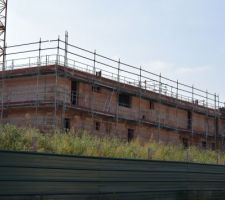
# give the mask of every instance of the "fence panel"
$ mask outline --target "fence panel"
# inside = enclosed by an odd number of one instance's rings
[[[178,200],[183,199],[191,200],[196,199],[213,199],[225,199],[225,166],[215,165],[196,164],[181,162],[170,162],[156,161],[134,160],[118,159],[98,158],[48,154],[17,152],[0,151],[0,199],[29,199],[33,200],[40,199],[48,200],[59,199],[63,200],[82,199],[136,199],[158,199]]]

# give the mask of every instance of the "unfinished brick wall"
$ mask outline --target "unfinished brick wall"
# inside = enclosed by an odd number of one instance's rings
[[[161,99],[159,99],[159,95],[150,91],[143,91],[140,94],[140,88],[130,86],[125,84],[117,91],[118,84],[114,81],[99,77],[93,82],[93,78],[90,74],[73,71],[72,76],[71,74],[56,76],[53,72],[47,75],[43,75],[38,77],[36,75],[5,79],[4,98],[5,103],[8,107],[5,113],[5,121],[16,124],[22,124],[26,126],[36,126],[41,129],[44,127],[65,128],[65,125],[72,129],[83,129],[97,135],[102,135],[115,136],[127,141],[130,138],[138,138],[142,141],[154,140],[158,142],[178,144],[182,144],[184,137],[188,142],[201,146],[207,135],[213,137],[207,139],[208,145],[214,142],[214,138],[217,128],[219,135],[224,134],[225,126],[225,119],[218,120],[218,127],[216,127],[216,118],[212,115],[216,112],[209,110],[210,117],[205,113],[200,113],[206,109],[194,104],[194,111],[189,102],[185,108],[178,107],[174,102],[179,103],[180,106],[185,106],[185,101],[179,102],[175,99],[161,95]],[[124,99],[129,105],[121,105],[121,94]],[[20,103],[16,106],[12,103]],[[28,102],[34,102],[30,104],[25,104]],[[74,97],[77,101],[72,101]]]
[[[4,102],[7,103],[20,103],[34,101],[53,101],[56,97],[58,101],[65,101],[70,104],[70,93],[71,88],[70,84],[70,80],[65,78],[57,78],[57,82],[56,84],[56,79],[54,75],[49,75],[51,76],[40,76],[37,80],[37,76],[29,77],[25,77],[9,79],[5,80],[4,87]]]

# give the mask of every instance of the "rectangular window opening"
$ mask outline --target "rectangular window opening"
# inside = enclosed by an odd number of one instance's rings
[[[185,148],[188,148],[189,146],[189,142],[187,138],[183,138],[182,140],[184,149]]]
[[[101,126],[100,122],[95,122],[95,130],[99,131],[100,129],[100,124]]]
[[[219,133],[219,120],[217,116],[215,123],[216,129],[216,135],[220,134]]]
[[[128,142],[131,142],[134,138],[134,129],[128,129]]]
[[[188,129],[191,130],[192,128],[192,112],[190,111],[188,111]]]
[[[215,143],[212,143],[211,146],[211,150],[214,151],[216,150],[216,146]]]
[[[128,94],[121,93],[120,95],[119,93],[119,106],[121,106],[129,108],[131,107],[131,96]]]
[[[71,101],[72,105],[76,105],[77,103],[77,81],[72,81],[71,84]]]
[[[64,120],[64,129],[65,131],[69,131],[70,129],[70,119],[66,118]]]
[[[206,146],[206,141],[202,141],[202,148],[205,149],[206,149],[207,145]]]
[[[105,125],[106,133],[110,133],[111,131],[111,124],[108,122],[106,122]]]
[[[93,85],[92,87],[92,91],[98,93],[102,92],[101,91],[101,87],[97,85]]]
[[[150,110],[154,110],[154,101],[153,103],[150,99],[149,104],[149,108]]]

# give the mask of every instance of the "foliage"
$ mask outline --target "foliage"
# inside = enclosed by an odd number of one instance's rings
[[[159,144],[151,140],[147,144],[142,144],[137,140],[129,143],[115,138],[103,137],[97,137],[85,131],[80,130],[67,133],[63,133],[59,131],[55,131],[54,133],[43,134],[38,130],[30,128],[17,128],[14,126],[7,125],[3,126],[0,126],[0,150],[25,151],[31,151],[51,153],[66,154],[84,156],[92,156],[116,158],[141,159],[163,160],[178,161],[185,161],[201,163],[221,164],[225,164],[225,153],[200,149],[196,147],[191,147],[185,150],[182,146]]]

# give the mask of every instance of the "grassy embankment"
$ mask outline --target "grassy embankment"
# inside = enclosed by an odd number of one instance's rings
[[[66,133],[42,134],[37,130],[28,128],[24,129],[14,127],[14,126],[7,125],[5,126],[0,126],[0,150],[29,151],[43,152],[51,153],[68,154],[83,156],[94,156],[118,158],[145,159],[160,160],[183,161],[187,161],[187,158],[190,162],[207,163],[213,163],[225,164],[225,155],[221,151],[218,158],[218,152],[207,150],[201,150],[195,147],[191,147],[186,151],[182,146],[178,146],[159,144],[150,141],[144,145],[137,140],[130,143],[124,142],[114,138],[101,138],[93,136],[84,131],[78,131],[75,133]]]

